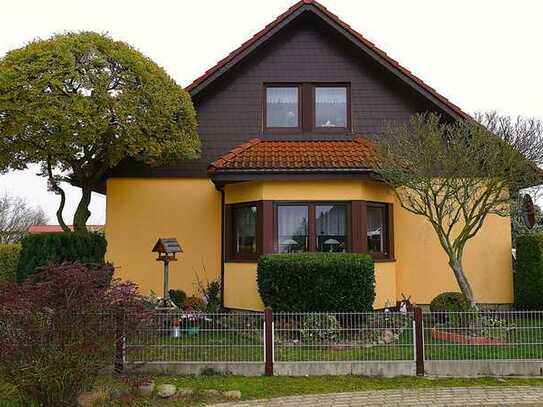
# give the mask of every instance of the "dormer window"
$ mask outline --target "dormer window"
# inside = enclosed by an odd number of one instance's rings
[[[297,129],[301,126],[299,124],[300,116],[299,112],[300,108],[299,97],[300,90],[299,86],[268,86],[266,89],[266,128],[271,129]]]
[[[314,86],[314,106],[315,118],[314,123],[315,127],[321,129],[340,128],[347,129],[347,86]]]
[[[303,133],[350,133],[350,92],[349,85],[345,84],[321,83],[303,83],[299,84],[265,84],[264,123],[264,133],[294,134]]]

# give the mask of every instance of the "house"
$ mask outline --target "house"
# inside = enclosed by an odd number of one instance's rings
[[[146,291],[161,292],[162,273],[150,250],[158,237],[176,237],[185,251],[171,267],[170,286],[193,293],[196,274],[201,279],[222,279],[225,306],[234,309],[259,310],[263,307],[256,285],[256,262],[260,254],[297,251],[370,252],[376,261],[376,308],[395,302],[404,292],[420,304],[428,304],[434,296],[445,291],[458,291],[458,287],[434,232],[427,221],[400,208],[391,190],[376,178],[367,164],[368,141],[377,137],[385,121],[405,121],[418,112],[436,112],[446,121],[465,120],[469,116],[386,54],[316,1],[305,0],[297,3],[187,87],[198,114],[202,151],[200,159],[159,168],[149,168],[129,163],[120,166],[107,180],[107,221],[108,259],[115,263],[120,277],[135,281]],[[468,244],[465,254],[465,266],[479,303],[512,303],[512,279],[510,219],[490,215],[479,235]]]

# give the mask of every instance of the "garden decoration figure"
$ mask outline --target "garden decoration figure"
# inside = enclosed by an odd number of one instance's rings
[[[160,300],[157,308],[176,308],[170,298],[168,282],[169,280],[169,262],[173,261],[177,261],[176,257],[176,253],[182,253],[183,251],[180,245],[175,238],[160,238],[153,247],[152,252],[157,252],[158,256],[156,260],[164,262],[164,267],[163,296]]]

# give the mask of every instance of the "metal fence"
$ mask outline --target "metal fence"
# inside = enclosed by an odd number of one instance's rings
[[[263,313],[189,313],[180,311],[156,313],[140,331],[121,342],[123,363],[184,364],[197,364],[231,369],[231,363],[237,363],[238,374],[244,374],[238,362],[250,364],[251,372],[273,374],[275,364],[280,370],[279,374],[325,374],[332,365],[336,372],[369,372],[366,374],[384,374],[378,368],[385,366],[391,374],[455,374],[469,368],[475,374],[543,374],[539,364],[543,361],[543,312],[496,311],[462,312],[423,312],[419,307],[412,312],[405,313],[379,311],[367,313],[272,313],[270,309]]]
[[[414,360],[413,323],[412,314],[393,312],[373,312],[369,313],[279,313],[273,315],[274,325],[274,359],[278,362],[325,361],[381,361]]]
[[[535,311],[487,311],[483,310],[476,312],[436,312],[423,314],[424,346],[424,360],[526,360],[543,359],[543,312]]]
[[[263,313],[216,313],[210,314],[190,312],[173,311],[158,313],[142,328],[134,335],[126,339],[125,346],[125,361],[130,362],[251,362],[264,360]]]

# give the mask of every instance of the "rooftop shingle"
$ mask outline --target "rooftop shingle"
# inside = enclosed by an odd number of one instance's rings
[[[254,138],[232,150],[209,165],[208,170],[211,173],[224,170],[300,170],[328,169],[332,170],[343,169],[368,169],[368,158],[372,143],[364,138],[359,137],[349,140],[319,141],[266,141],[258,138]]]

